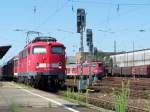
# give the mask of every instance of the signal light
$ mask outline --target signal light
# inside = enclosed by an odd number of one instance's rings
[[[87,39],[86,37],[87,45],[87,46],[91,46],[93,42],[92,35],[93,37],[92,29],[87,29],[86,31],[86,35]]]
[[[80,8],[78,9],[77,10],[77,33],[81,33],[81,31],[84,27],[85,29],[86,23],[86,17],[85,10]]]

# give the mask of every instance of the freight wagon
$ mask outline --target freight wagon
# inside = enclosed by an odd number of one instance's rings
[[[111,76],[119,76],[123,77],[124,76],[129,77],[127,76],[138,77],[150,77],[150,65],[144,65],[142,66],[125,67],[111,67],[105,68],[106,74],[110,75]]]
[[[132,67],[132,75],[136,77],[150,77],[150,65],[146,65],[144,66],[140,66]]]

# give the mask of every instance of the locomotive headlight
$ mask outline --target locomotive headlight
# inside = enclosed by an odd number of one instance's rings
[[[62,64],[63,63],[59,62],[59,67],[57,68],[61,69],[62,68]]]

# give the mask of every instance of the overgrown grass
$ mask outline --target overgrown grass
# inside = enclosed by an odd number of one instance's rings
[[[88,91],[90,90],[86,89],[86,93],[84,94],[80,92],[74,92],[74,90],[71,91],[70,87],[69,89],[68,87],[66,91],[63,91],[63,96],[68,99],[72,99],[78,101],[78,103],[84,103],[88,104]]]
[[[147,111],[150,112],[150,103],[147,101],[145,101]]]
[[[150,105],[148,105],[147,108],[148,108],[148,112],[150,112]]]
[[[123,82],[122,83],[122,87],[120,91],[113,91],[112,99],[113,101],[114,107],[116,112],[126,112],[128,108],[128,101],[130,92],[129,85],[129,80],[127,83]]]
[[[17,104],[13,103],[10,105],[10,112],[21,112],[21,110]]]

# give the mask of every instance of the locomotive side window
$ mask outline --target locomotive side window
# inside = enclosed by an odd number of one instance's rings
[[[54,46],[56,47],[52,47],[51,51],[53,52],[51,53],[58,54],[63,54],[64,52],[64,48],[59,46]]]
[[[32,53],[35,54],[45,54],[46,52],[46,48],[43,46],[34,46],[32,50]]]

